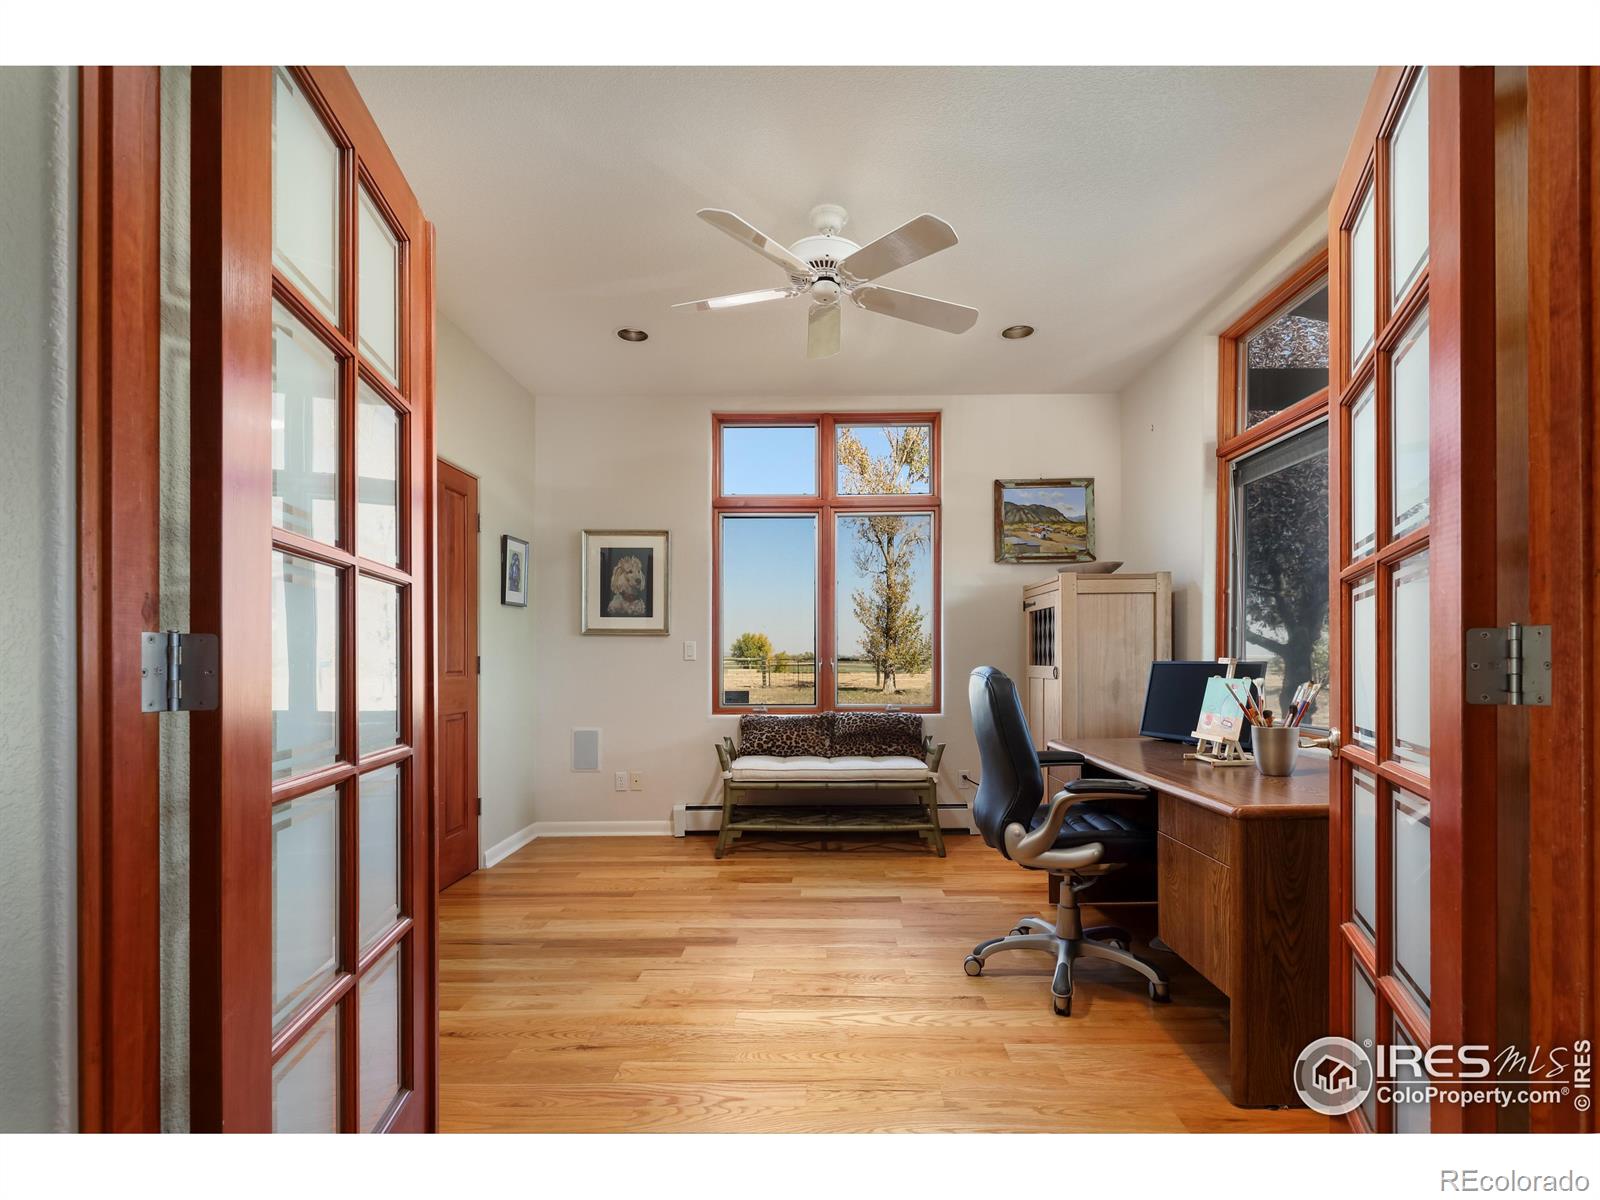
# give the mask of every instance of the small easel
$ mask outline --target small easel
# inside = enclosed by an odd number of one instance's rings
[[[1228,767],[1250,765],[1254,760],[1252,755],[1241,748],[1238,743],[1239,734],[1242,728],[1244,717],[1242,709],[1235,720],[1230,713],[1227,720],[1220,725],[1222,736],[1218,737],[1197,728],[1191,735],[1197,739],[1197,749],[1184,754],[1184,759],[1204,762],[1210,765]],[[1231,679],[1235,677],[1237,660],[1233,658],[1218,661],[1227,665],[1224,678]],[[1204,709],[1201,720],[1204,725]]]

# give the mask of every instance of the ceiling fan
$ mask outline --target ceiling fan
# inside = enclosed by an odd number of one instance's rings
[[[710,311],[809,295],[807,357],[822,359],[840,350],[841,303],[848,296],[860,308],[952,333],[963,333],[975,323],[979,311],[970,307],[877,285],[875,279],[958,243],[951,225],[929,213],[917,217],[863,247],[839,235],[849,218],[844,207],[823,203],[811,209],[810,220],[816,232],[786,248],[730,211],[702,209],[698,216],[782,268],[789,277],[789,285],[675,304]]]

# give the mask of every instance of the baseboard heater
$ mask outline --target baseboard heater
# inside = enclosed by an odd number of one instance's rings
[[[675,837],[682,837],[690,833],[715,833],[720,830],[722,811],[721,803],[681,804],[674,806],[672,816],[672,832]],[[972,832],[974,828],[971,818],[969,805],[963,802],[940,802],[940,830],[956,832]]]

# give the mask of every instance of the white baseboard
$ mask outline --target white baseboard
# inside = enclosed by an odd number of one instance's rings
[[[670,820],[636,821],[587,821],[541,822],[537,824],[537,837],[639,836],[668,836],[672,832]]]
[[[481,852],[479,865],[483,868],[491,868],[538,837],[539,827],[538,823],[531,823],[508,837]]]
[[[485,850],[480,854],[480,867],[491,868],[534,840],[543,837],[646,836],[667,836],[672,834],[671,821],[568,821],[564,822],[534,822]]]

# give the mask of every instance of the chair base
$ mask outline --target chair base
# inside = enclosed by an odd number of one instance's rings
[[[995,954],[1013,950],[1031,950],[1054,954],[1056,961],[1051,987],[1052,1006],[1057,1015],[1070,1016],[1073,991],[1073,963],[1080,958],[1093,958],[1118,963],[1147,978],[1150,999],[1161,1004],[1170,1001],[1169,981],[1160,968],[1128,950],[1129,932],[1113,925],[1082,928],[1076,893],[1093,880],[1067,874],[1054,926],[1039,917],[1023,917],[1010,935],[980,942],[962,964],[969,977],[981,975],[984,965]]]

